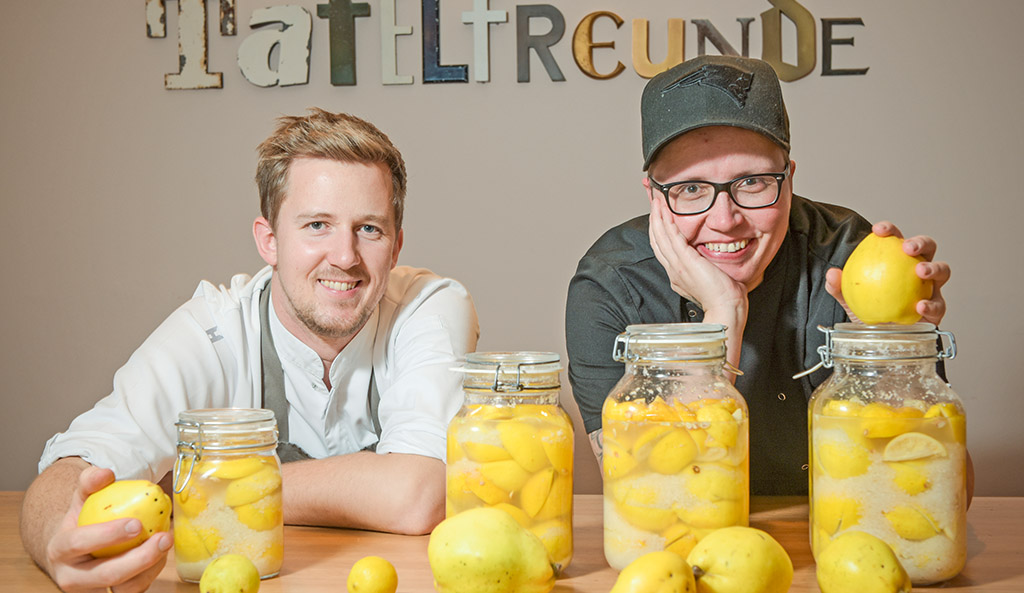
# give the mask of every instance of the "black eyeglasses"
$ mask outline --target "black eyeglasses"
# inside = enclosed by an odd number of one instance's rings
[[[701,180],[689,180],[669,183],[662,185],[649,176],[650,185],[658,190],[664,195],[670,211],[677,215],[691,215],[700,214],[709,210],[721,192],[726,192],[731,200],[739,207],[749,209],[765,208],[774,205],[781,195],[781,187],[788,175],[789,163],[781,173],[768,173],[743,176],[723,183],[717,183]]]

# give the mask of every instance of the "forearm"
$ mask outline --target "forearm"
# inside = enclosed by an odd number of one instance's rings
[[[47,555],[47,546],[67,512],[75,491],[78,486],[80,473],[90,465],[79,457],[71,457],[58,460],[40,474],[27,489],[23,502],[20,520],[20,531],[23,544],[32,559],[45,571],[52,576],[50,565]]]
[[[445,464],[438,459],[411,454],[359,452],[354,454],[291,463],[283,465],[284,487],[284,519],[287,524],[347,527],[405,534],[428,534],[445,516]]]
[[[726,361],[735,368],[739,369],[743,338],[747,317],[747,302],[744,298],[741,303],[735,303],[729,306],[716,309],[710,309],[705,312],[704,323],[723,324],[726,328]],[[735,376],[729,372],[728,376],[734,380]]]

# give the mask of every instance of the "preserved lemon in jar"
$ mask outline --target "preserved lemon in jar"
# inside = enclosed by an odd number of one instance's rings
[[[447,470],[446,515],[450,517],[471,508],[489,506],[503,509],[541,540],[558,572],[568,566],[572,556],[573,432],[571,421],[559,404],[561,366],[558,354],[543,352],[468,353],[463,369],[465,403],[449,425],[447,436]]]
[[[944,581],[960,573],[966,559],[966,427],[964,409],[958,396],[937,373],[936,361],[956,355],[954,337],[930,324],[871,326],[843,322],[832,329],[823,328],[827,342],[820,350],[824,366],[834,368],[834,372],[814,393],[809,404],[811,482],[810,513],[810,539],[815,557],[837,536],[851,529],[867,532],[885,541],[896,553],[915,586]],[[948,336],[950,347],[940,352],[936,345],[940,336]]]
[[[716,528],[749,524],[748,410],[744,399],[725,375],[725,326],[712,324],[631,325],[616,339],[614,359],[625,363],[625,372],[604,403],[602,411],[602,466],[604,486],[604,552],[609,565],[620,570],[649,551],[671,550],[685,558],[700,539]]]
[[[198,583],[205,568],[216,557],[231,553],[244,555],[255,563],[261,578],[276,576],[283,562],[283,527],[281,467],[276,453],[277,431],[274,411],[261,409],[205,409],[180,412],[178,423],[178,456],[174,472],[173,522],[176,567],[180,579]]]

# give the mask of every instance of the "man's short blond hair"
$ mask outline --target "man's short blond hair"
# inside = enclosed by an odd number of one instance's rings
[[[304,116],[285,116],[278,119],[278,126],[270,136],[257,147],[259,158],[256,177],[262,215],[274,229],[282,202],[286,194],[289,170],[292,162],[299,158],[321,158],[344,162],[383,165],[391,174],[391,200],[395,216],[396,230],[401,229],[407,180],[404,161],[401,154],[386,135],[372,124],[357,117],[342,113],[333,113],[317,108],[311,108],[309,114]]]

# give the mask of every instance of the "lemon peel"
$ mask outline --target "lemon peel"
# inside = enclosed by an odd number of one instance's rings
[[[941,442],[930,436],[919,432],[907,432],[894,437],[884,448],[882,457],[883,461],[892,462],[906,461],[937,457],[944,457],[948,454]]]
[[[904,539],[912,541],[923,541],[943,532],[934,519],[927,511],[914,505],[900,505],[883,514],[897,534]]]

